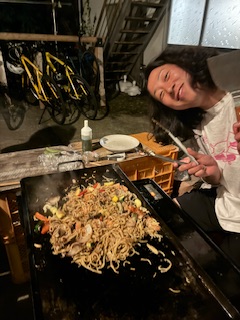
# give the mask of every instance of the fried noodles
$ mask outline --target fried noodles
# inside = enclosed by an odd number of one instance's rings
[[[102,185],[98,183],[84,187],[72,189],[65,195],[63,207],[57,208],[62,214],[54,214],[48,218],[50,224],[49,231],[51,237],[50,241],[52,245],[53,254],[58,255],[71,257],[72,262],[89,270],[100,274],[105,266],[112,268],[117,274],[121,261],[126,261],[127,258],[137,253],[134,246],[147,236],[161,240],[161,235],[159,234],[160,226],[156,220],[149,215],[149,211],[142,206],[141,202],[134,193],[130,192],[127,187],[118,183],[108,183]]]

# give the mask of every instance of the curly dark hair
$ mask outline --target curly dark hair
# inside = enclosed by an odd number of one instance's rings
[[[218,55],[220,53],[216,50],[217,49],[199,46],[177,46],[170,45],[152,62],[146,67],[145,72],[146,81],[147,81],[152,70],[164,64],[174,64],[183,69],[191,75],[193,88],[199,85],[204,91],[204,88],[212,90],[218,89],[213,81],[208,68],[207,61],[208,58]],[[167,128],[175,135],[182,139],[183,141],[193,137],[193,130],[203,119],[205,111],[199,107],[192,108],[185,110],[180,110],[180,111],[169,108],[149,95],[150,99],[150,114],[153,130],[153,134],[156,141],[165,144],[173,143],[172,142],[168,135],[152,121],[153,120],[160,122],[163,126]]]

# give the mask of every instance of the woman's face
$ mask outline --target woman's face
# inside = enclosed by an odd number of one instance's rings
[[[191,76],[184,70],[176,65],[172,64],[165,64],[156,68],[150,73],[147,86],[149,92],[151,96],[165,105],[173,109],[178,110],[183,110],[194,107],[200,106],[200,100],[199,91],[191,87]]]

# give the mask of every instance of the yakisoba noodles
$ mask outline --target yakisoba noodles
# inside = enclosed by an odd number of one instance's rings
[[[55,255],[59,254],[63,257],[70,256],[73,262],[90,270],[97,273],[102,273],[102,269],[106,266],[112,268],[114,272],[118,273],[120,262],[137,253],[133,246],[147,236],[161,240],[161,236],[158,232],[160,229],[160,225],[154,218],[149,215],[149,211],[142,206],[141,202],[134,193],[130,192],[127,187],[118,183],[108,182],[102,185],[99,183],[85,187],[76,187],[68,192],[64,199],[64,203],[62,207],[50,211],[55,212],[49,219],[50,226],[49,231],[51,236],[50,241]]]

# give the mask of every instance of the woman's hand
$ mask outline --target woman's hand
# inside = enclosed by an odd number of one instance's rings
[[[179,171],[183,171],[187,170],[190,175],[193,175],[197,177],[202,178],[207,182],[211,184],[219,184],[221,176],[221,172],[215,160],[212,156],[204,154],[201,154],[195,151],[190,148],[187,148],[188,151],[190,155],[191,155],[197,160],[198,164],[194,162],[190,162],[189,156],[181,160],[182,162],[186,162],[186,164],[180,165],[178,168]]]
[[[237,148],[239,155],[240,153],[240,122],[237,122],[233,124],[233,127],[234,137],[237,142]]]

